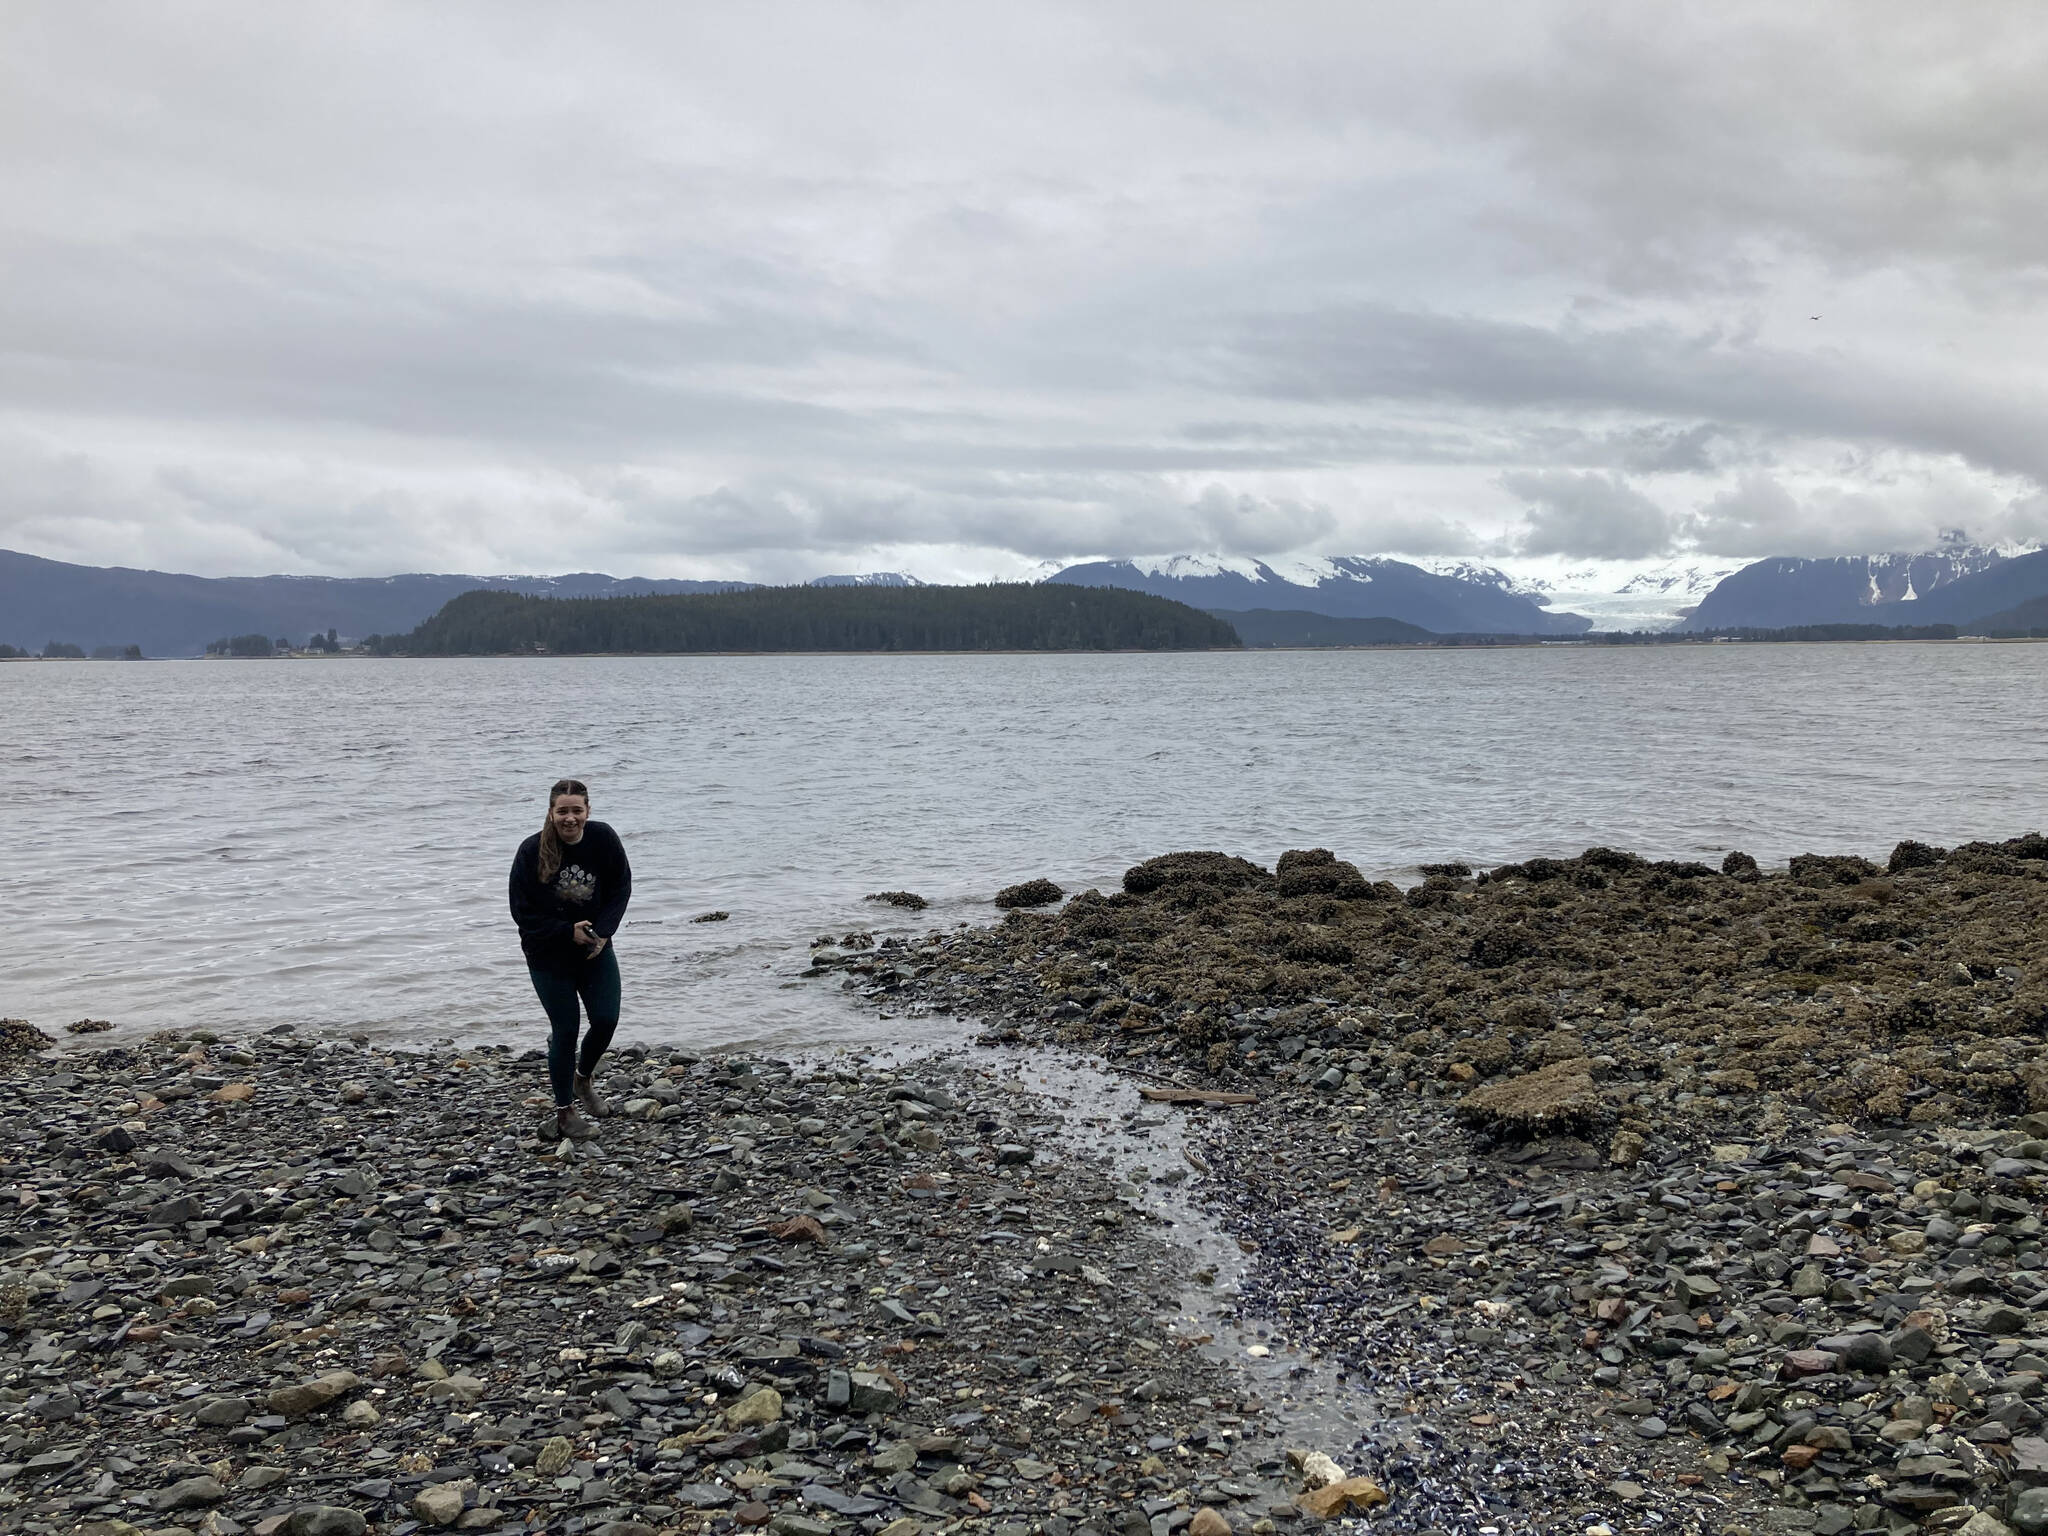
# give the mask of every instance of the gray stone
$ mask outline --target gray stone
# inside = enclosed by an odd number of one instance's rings
[[[1894,1355],[1893,1347],[1881,1333],[1862,1332],[1822,1340],[1821,1347],[1835,1350],[1838,1357],[1837,1368],[1846,1373],[1881,1376],[1890,1370]]]
[[[366,1525],[365,1517],[356,1510],[342,1507],[311,1505],[294,1510],[288,1517],[282,1530],[282,1536],[364,1536]]]
[[[238,1397],[217,1397],[204,1400],[194,1414],[194,1422],[201,1425],[229,1427],[240,1424],[248,1418],[253,1406],[247,1399]]]
[[[1916,1326],[1901,1328],[1891,1336],[1890,1345],[1894,1356],[1918,1365],[1925,1362],[1932,1354],[1936,1346],[1936,1340],[1928,1330]]]
[[[1706,1275],[1691,1274],[1677,1276],[1673,1281],[1674,1294],[1681,1304],[1690,1307],[1719,1297],[1722,1289],[1717,1281]]]
[[[2021,1536],[2048,1536],[2048,1487],[2024,1488],[2014,1501],[2010,1513],[2012,1523]]]
[[[901,1396],[885,1378],[877,1374],[857,1371],[850,1374],[847,1408],[855,1414],[895,1412],[901,1405]]]
[[[463,1488],[450,1484],[431,1484],[419,1490],[411,1503],[412,1512],[422,1523],[444,1526],[452,1524],[462,1515],[465,1501]]]
[[[151,1506],[160,1511],[174,1511],[199,1508],[220,1502],[227,1497],[227,1491],[217,1479],[209,1474],[182,1479],[151,1496]]]

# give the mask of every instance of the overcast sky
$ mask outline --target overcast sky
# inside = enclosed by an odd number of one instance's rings
[[[975,578],[1092,556],[1184,551],[1749,556],[1924,548],[1954,527],[1979,540],[2048,538],[2048,21],[2038,3],[1546,4],[918,5],[123,4],[9,5],[0,41],[0,546],[71,560],[223,573],[575,570],[784,579],[867,568]]]

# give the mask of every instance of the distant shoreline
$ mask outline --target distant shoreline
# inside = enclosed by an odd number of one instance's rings
[[[49,662],[91,665],[184,662],[270,664],[274,663],[375,661],[436,662],[457,660],[528,661],[619,658],[809,656],[1021,656],[1210,654],[1247,655],[1278,653],[1318,654],[1409,651],[1608,650],[1724,645],[1761,646],[1951,646],[2024,645],[2048,643],[2048,636],[1979,636],[1797,640],[1698,636],[1612,641],[1574,637],[1537,636],[1476,641],[1404,642],[1328,646],[1286,645],[1157,649],[1134,647],[1111,649],[957,649],[581,651],[424,656],[374,654],[358,650],[339,654],[299,653],[258,657],[207,655],[100,658],[0,657],[0,664]]]

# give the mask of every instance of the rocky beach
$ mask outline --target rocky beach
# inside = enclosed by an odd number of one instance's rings
[[[320,1536],[427,1529],[607,1532],[769,1527],[785,1536],[864,1530],[1119,1531],[1263,1520],[1290,1512],[1281,1457],[1223,1347],[1172,1326],[1186,1256],[1154,1234],[1143,1191],[1074,1149],[1104,1128],[1068,1121],[1001,1067],[934,1060],[906,1072],[856,1059],[804,1070],[771,1060],[623,1050],[606,1076],[616,1112],[588,1143],[541,1143],[528,1128],[545,1106],[543,1062],[501,1049],[394,1054],[281,1032],[238,1043],[195,1037],[53,1056],[19,1023],[11,1025],[0,1284],[0,1524],[17,1530],[189,1530]]]
[[[2048,1257],[2040,1228],[2048,1146],[2048,839],[2035,836],[1950,850],[1902,842],[1886,862],[1808,854],[1771,873],[1737,852],[1716,868],[1601,849],[1483,871],[1443,865],[1403,892],[1318,849],[1286,853],[1271,870],[1223,853],[1174,854],[1133,867],[1116,893],[1085,892],[1056,911],[870,951],[821,948],[819,965],[885,1008],[979,1017],[991,1041],[1096,1054],[1114,1071],[1188,1097],[1193,1197],[1250,1256],[1227,1309],[1357,1393],[1368,1429],[1335,1459],[1386,1488],[1388,1528],[1419,1531],[2048,1531],[2048,1441],[2040,1431],[2048,1353]]]
[[[545,1078],[537,1053],[487,1047],[394,1051],[365,1037],[183,1033],[104,1048],[9,1021],[0,1051],[0,1524],[19,1530],[335,1536],[420,1530],[1041,1536],[1260,1536],[1348,1517],[1411,1532],[2048,1531],[2048,1258],[2040,1228],[2048,1144],[2048,839],[1946,849],[1903,843],[1888,863],[1808,855],[1784,870],[1645,861],[1611,849],[1482,871],[1444,865],[1404,892],[1316,849],[1263,864],[1212,852],[1147,860],[1107,894],[1020,883],[1002,923],[905,939],[839,934],[812,949],[813,977],[884,1013],[971,1019],[982,1041],[920,1057],[878,1051],[802,1060],[631,1046],[606,1071],[614,1112],[589,1143],[537,1141]]]

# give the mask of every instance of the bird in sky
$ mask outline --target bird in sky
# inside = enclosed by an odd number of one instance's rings
[[[1823,317],[1819,315],[1812,315],[1809,319],[1816,321],[1820,320]]]

